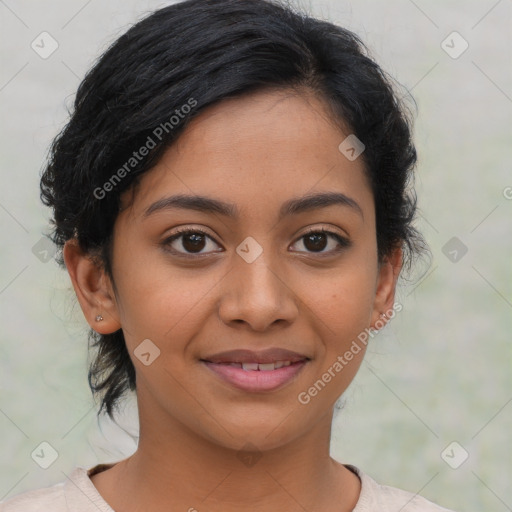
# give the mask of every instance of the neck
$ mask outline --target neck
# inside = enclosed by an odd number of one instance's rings
[[[355,507],[360,493],[359,478],[329,456],[332,412],[319,420],[313,429],[288,444],[262,450],[258,449],[263,443],[239,442],[243,450],[222,446],[198,435],[175,418],[150,416],[140,409],[140,433],[138,449],[132,456],[118,463],[111,469],[94,477],[93,481],[99,491],[115,510],[167,511],[171,502],[174,510],[225,512],[243,509],[256,512],[280,509],[284,511],[349,511]],[[126,489],[123,493],[116,494],[114,489]],[[144,421],[147,416],[151,421]]]

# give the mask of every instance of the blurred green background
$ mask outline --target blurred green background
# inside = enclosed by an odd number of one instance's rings
[[[331,453],[337,460],[358,466],[381,483],[417,492],[454,510],[512,510],[511,482],[512,382],[512,259],[512,138],[512,1],[473,1],[408,0],[372,1],[317,0],[294,4],[355,31],[365,41],[380,64],[413,94],[418,106],[415,134],[419,156],[416,185],[421,213],[418,223],[432,249],[433,261],[429,270],[418,269],[411,284],[402,283],[397,297],[405,307],[372,342],[358,376],[344,396],[344,405],[334,418]],[[142,15],[169,2],[131,0],[18,2],[0,2],[0,104],[1,114],[0,229],[3,237],[0,258],[0,426],[1,438],[0,501],[24,491],[62,481],[73,467],[120,460],[135,451],[137,430],[136,404],[131,400],[116,425],[103,418],[98,422],[87,382],[87,327],[71,290],[68,277],[44,251],[42,233],[47,231],[49,212],[39,203],[39,176],[50,141],[64,125],[78,84],[101,51]],[[59,456],[48,469],[39,468],[30,455],[42,442],[49,442]],[[43,32],[48,32],[58,45],[55,52],[43,59],[30,45]]]

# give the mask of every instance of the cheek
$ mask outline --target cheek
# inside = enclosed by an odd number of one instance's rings
[[[304,301],[309,307],[313,315],[319,320],[315,323],[322,327],[326,339],[333,339],[337,345],[357,335],[370,324],[373,306],[375,291],[376,269],[369,265],[360,262],[353,265],[343,265],[336,271],[332,271],[322,277],[312,274],[310,280],[303,275],[301,279]]]
[[[160,347],[164,347],[171,339],[173,351],[180,350],[179,339],[187,340],[188,334],[192,335],[208,302],[208,297],[218,280],[218,275],[191,269],[175,269],[162,258],[156,258],[150,263],[138,257],[136,249],[129,258],[118,259],[116,282],[119,297],[118,308],[127,344],[133,348],[143,340],[148,338]]]
[[[360,340],[368,334],[364,330],[369,327],[373,305],[375,274],[371,266],[357,265],[346,266],[343,271],[320,280],[316,275],[314,287],[311,282],[304,292],[307,296],[306,304],[310,307],[305,309],[310,317],[317,339],[321,340],[317,347],[316,362],[314,375],[297,396],[302,412],[313,422],[325,411],[326,404],[333,404],[347,388],[354,378],[362,362],[366,349],[366,344]],[[307,280],[303,280],[304,286],[308,285]]]

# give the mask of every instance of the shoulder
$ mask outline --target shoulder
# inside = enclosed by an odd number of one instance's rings
[[[418,495],[402,490],[384,485],[379,484],[369,476],[354,466],[350,465],[344,465],[349,469],[356,473],[359,477],[361,481],[361,491],[359,500],[353,512],[370,512],[376,510],[394,512],[453,512],[434,503]]]
[[[68,512],[64,492],[64,481],[49,487],[33,490],[20,494],[0,503],[0,510],[3,512],[41,512],[51,510],[54,512]]]
[[[10,498],[0,503],[0,512],[7,512],[113,512],[112,508],[105,502],[94,486],[89,477],[110,465],[100,464],[91,469],[87,469],[83,467],[75,467],[65,480],[52,486],[29,491]]]

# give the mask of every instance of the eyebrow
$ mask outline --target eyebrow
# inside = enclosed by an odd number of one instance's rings
[[[180,194],[167,197],[157,201],[149,206],[144,212],[143,217],[147,217],[158,211],[172,209],[185,209],[197,211],[204,213],[213,213],[234,219],[239,218],[240,214],[238,207],[234,204],[204,196],[198,195],[188,195]],[[279,212],[278,221],[282,220],[285,217],[335,205],[339,205],[351,208],[355,211],[364,219],[363,211],[357,202],[353,199],[342,193],[336,192],[324,192],[291,199],[282,204]]]

